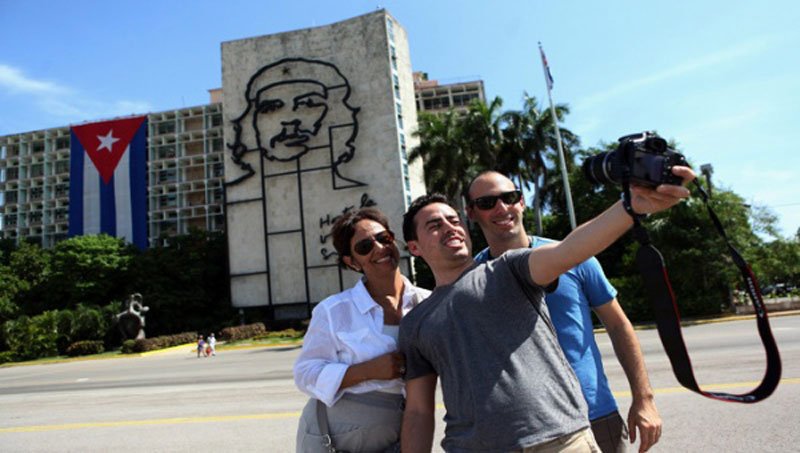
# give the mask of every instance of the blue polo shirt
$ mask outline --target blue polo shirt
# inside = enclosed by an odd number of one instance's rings
[[[594,420],[610,414],[618,410],[617,404],[610,390],[603,366],[599,349],[594,339],[591,308],[606,304],[616,297],[617,292],[605,277],[603,270],[596,258],[592,257],[560,276],[557,290],[546,295],[546,302],[559,342],[581,385],[583,393],[589,408],[589,419]],[[487,247],[474,257],[477,262],[482,263],[492,258]],[[532,248],[555,241],[530,235]]]

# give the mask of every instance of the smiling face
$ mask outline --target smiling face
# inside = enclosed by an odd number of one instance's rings
[[[349,267],[365,274],[368,280],[386,278],[398,272],[399,260],[399,252],[395,243],[384,244],[374,238],[387,230],[382,224],[370,219],[365,219],[357,222],[354,227],[354,234],[350,242],[350,255],[342,258],[345,264]],[[355,244],[365,240],[372,240],[372,249],[363,256],[354,250]]]
[[[522,221],[525,207],[522,197],[517,203],[507,204],[499,198],[491,209],[483,210],[475,206],[469,206],[467,210],[470,219],[478,223],[493,251],[497,248],[506,248],[502,245],[513,242],[521,242],[520,247],[526,245],[528,240]],[[488,172],[475,179],[469,189],[470,201],[482,197],[498,195],[516,190],[514,183],[502,174],[494,172]]]
[[[447,204],[441,203],[431,203],[419,210],[414,217],[416,239],[408,241],[409,251],[416,256],[422,257],[435,273],[440,269],[450,269],[467,265],[472,262],[470,237],[466,231],[457,212]]]
[[[313,81],[284,81],[267,86],[258,92],[254,102],[253,125],[256,135],[258,147],[264,151],[269,159],[284,161],[293,159],[305,153],[310,147],[326,145],[327,137],[317,136],[328,111],[328,92],[324,85]]]

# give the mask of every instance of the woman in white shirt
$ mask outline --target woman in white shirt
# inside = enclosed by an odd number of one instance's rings
[[[311,397],[302,414],[297,433],[297,452],[331,451],[329,447],[347,451],[398,451],[404,387],[402,376],[405,371],[404,359],[396,349],[401,317],[426,298],[430,292],[412,285],[399,271],[399,252],[387,218],[376,208],[363,208],[343,214],[332,227],[333,244],[338,253],[340,265],[364,275],[354,287],[329,297],[319,303],[313,311],[310,324],[304,339],[303,349],[294,366],[294,378],[299,389]]]

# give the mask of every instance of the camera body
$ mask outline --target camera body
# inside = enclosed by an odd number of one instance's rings
[[[682,179],[672,173],[672,167],[677,165],[688,166],[684,156],[669,147],[666,141],[655,133],[650,131],[619,137],[619,144],[616,150],[595,155],[586,159],[583,163],[582,168],[587,179],[594,184],[621,184],[626,173],[631,183],[649,187],[655,187],[662,184],[682,185]]]

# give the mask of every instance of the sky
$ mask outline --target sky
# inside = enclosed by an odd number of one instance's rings
[[[624,135],[651,129],[672,140],[694,165],[712,164],[714,185],[735,191],[751,206],[765,208],[778,216],[781,235],[792,238],[800,228],[800,157],[796,124],[800,116],[800,3],[794,1],[734,2],[720,0],[653,2],[607,0],[603,2],[522,0],[514,1],[330,0],[279,2],[269,0],[183,1],[138,0],[98,1],[0,0],[0,136],[127,115],[161,111],[209,103],[208,89],[221,87],[220,42],[324,25],[384,8],[405,28],[409,36],[412,65],[442,83],[483,79],[488,97],[502,97],[504,109],[519,109],[525,91],[547,106],[547,93],[536,42],[543,44],[554,80],[553,100],[572,109],[562,125],[579,136],[584,147],[612,142]]]

